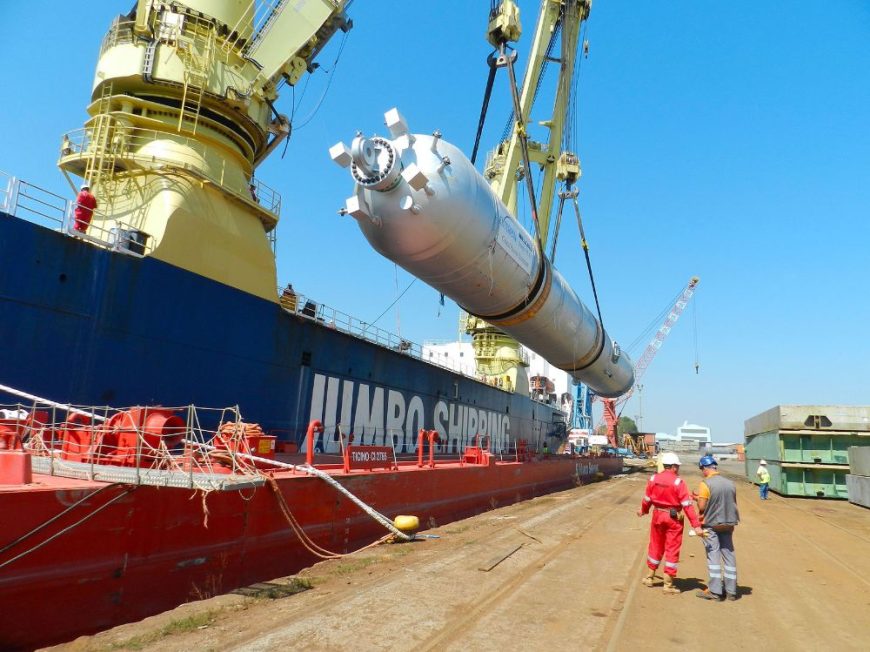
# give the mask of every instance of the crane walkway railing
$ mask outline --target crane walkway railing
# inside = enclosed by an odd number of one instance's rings
[[[225,158],[211,155],[209,148],[198,140],[156,130],[126,127],[116,123],[113,136],[107,145],[116,171],[135,170],[151,171],[164,173],[174,171],[192,176],[209,183],[234,200],[254,208],[263,213],[262,220],[272,226],[278,221],[281,208],[281,197],[278,192],[257,179],[243,180],[233,179]],[[101,155],[100,146],[93,138],[92,129],[85,127],[70,132],[64,135],[61,160],[65,165],[79,159],[84,163],[91,158]],[[171,156],[164,153],[167,146],[171,147]],[[212,161],[217,164],[216,168],[208,164]]]

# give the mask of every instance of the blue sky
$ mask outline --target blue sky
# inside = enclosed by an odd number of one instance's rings
[[[744,419],[779,403],[870,403],[870,364],[867,245],[870,240],[870,87],[870,5],[861,0],[793,4],[739,0],[726,5],[705,0],[675,0],[665,3],[595,0],[587,29],[591,56],[581,64],[578,149],[583,166],[580,199],[607,330],[622,343],[632,342],[694,274],[702,279],[694,300],[643,377],[643,429],[671,432],[685,420],[711,426],[715,440],[741,439]],[[338,39],[326,48],[295,113],[296,127],[284,159],[276,152],[258,171],[258,177],[283,193],[284,211],[278,234],[279,278],[304,293],[365,321],[376,318],[413,279],[371,250],[352,220],[335,214],[352,189],[347,173],[330,163],[327,148],[338,140],[350,140],[357,129],[383,132],[382,113],[397,105],[417,132],[441,130],[446,138],[470,154],[486,74],[484,34],[488,1],[393,2],[356,0],[349,11],[355,22],[337,66]],[[132,2],[35,2],[0,4],[0,20],[8,27],[0,46],[2,87],[0,169],[62,193],[67,189],[54,164],[61,134],[84,123],[99,43],[115,14],[127,11]],[[436,292],[417,282],[378,324],[415,341],[456,339],[457,308],[439,306]],[[573,223],[562,231],[556,265],[591,307],[591,294]],[[483,142],[484,151],[496,143],[508,113],[507,81],[499,77]],[[526,30],[520,61],[531,40],[537,2],[521,2]],[[694,316],[697,320],[700,374],[694,373]],[[291,112],[291,94],[285,89],[278,107]],[[638,400],[632,399],[623,413],[639,414]]]

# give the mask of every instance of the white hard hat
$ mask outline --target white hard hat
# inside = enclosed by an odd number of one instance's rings
[[[90,185],[88,181],[84,181],[80,186],[80,190],[87,189],[85,188],[89,189],[90,187]]]
[[[661,461],[664,466],[673,465],[680,465],[680,460],[676,453],[672,452],[665,452],[662,456]]]
[[[767,464],[766,460],[762,459],[759,462],[760,465],[767,465]]]

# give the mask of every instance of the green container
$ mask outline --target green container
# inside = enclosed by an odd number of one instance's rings
[[[846,483],[846,477],[848,470],[837,470],[817,467],[808,468],[782,467],[780,475],[780,479],[778,492],[787,496],[818,497],[848,499],[848,491]]]
[[[788,463],[768,460],[767,467],[771,477],[770,489],[780,495],[792,497],[818,497],[844,499],[848,498],[848,492],[846,482],[847,468],[837,468],[821,465],[799,466],[792,466]],[[746,472],[749,479],[757,484],[756,470],[758,466],[758,459],[746,459]]]
[[[861,446],[870,441],[870,436],[854,433],[796,434],[785,432],[779,432],[782,451],[781,459],[786,462],[828,464],[848,464],[848,447],[853,446]]]
[[[848,451],[849,447],[870,445],[870,433],[850,432],[840,432],[814,433],[787,431],[782,430],[747,436],[745,448],[747,458],[795,463],[847,465],[849,461]]]
[[[757,462],[760,458],[768,461],[779,460],[781,455],[778,432],[768,432],[765,433],[748,436],[745,443],[745,453],[747,461],[751,458]],[[752,468],[753,474],[755,469]]]

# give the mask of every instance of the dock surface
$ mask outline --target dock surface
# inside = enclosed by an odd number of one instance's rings
[[[643,586],[649,518],[636,516],[649,474],[641,472],[547,496],[426,531],[435,537],[411,544],[378,546],[345,558],[322,562],[298,575],[310,589],[293,595],[282,593],[288,577],[261,585],[262,592],[226,595],[186,605],[166,613],[54,648],[67,651],[139,649],[154,650],[385,650],[396,649],[433,650],[667,650],[695,647],[707,650],[816,649],[867,650],[870,635],[870,511],[844,501],[772,497],[760,502],[756,488],[742,477],[742,466],[732,463],[721,469],[737,481],[741,523],[735,534],[740,600],[720,603],[697,599],[694,591],[706,583],[706,563],[701,540],[685,535],[677,584],[683,593],[665,596],[659,587]],[[682,475],[694,490],[701,478],[695,469],[685,468]]]

